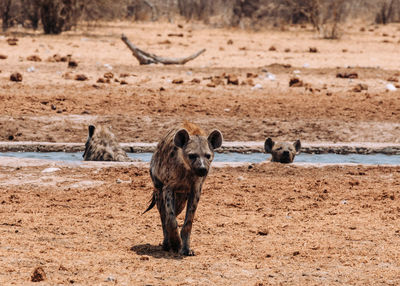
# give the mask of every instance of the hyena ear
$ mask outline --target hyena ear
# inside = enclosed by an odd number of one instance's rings
[[[208,141],[213,149],[217,149],[217,148],[221,147],[223,139],[222,133],[218,130],[213,130],[208,137]]]
[[[174,139],[174,143],[177,147],[182,148],[186,145],[189,140],[190,137],[188,131],[185,129],[180,129],[175,135]]]
[[[95,126],[93,125],[89,125],[88,129],[89,133],[89,137],[92,137],[94,133],[95,129]]]
[[[301,146],[301,142],[300,140],[296,140],[293,144],[296,150],[296,153],[299,154],[300,152]]]
[[[264,144],[264,149],[266,153],[271,153],[273,147],[275,143],[271,138],[267,138]]]

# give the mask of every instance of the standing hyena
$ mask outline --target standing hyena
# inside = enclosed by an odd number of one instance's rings
[[[162,246],[164,250],[168,251],[171,247],[176,253],[180,250],[183,255],[191,256],[195,254],[190,248],[190,236],[194,217],[201,193],[202,186],[209,171],[211,163],[214,157],[214,150],[220,147],[223,139],[220,131],[216,130],[212,131],[207,138],[204,131],[194,124],[185,122],[181,128],[176,128],[169,130],[159,143],[152,157],[150,165],[150,175],[155,187],[151,203],[145,213],[156,205],[160,214],[162,225],[164,238]],[[187,201],[186,214],[183,226],[179,237],[176,216],[180,214],[184,208]]]
[[[96,128],[94,125],[89,125],[88,130],[88,137],[87,141],[85,145],[85,150],[83,155],[84,161],[131,161],[125,152],[120,146],[115,137],[113,133],[106,127],[99,125],[98,124]]]

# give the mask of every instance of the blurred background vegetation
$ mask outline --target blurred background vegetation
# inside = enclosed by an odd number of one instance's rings
[[[73,29],[80,22],[89,22],[119,20],[138,21],[166,21],[173,22],[179,19],[200,21],[216,27],[235,26],[251,29],[258,29],[270,25],[278,27],[283,27],[288,24],[311,24],[324,38],[336,38],[340,36],[339,25],[348,19],[358,19],[372,23],[383,24],[400,21],[400,0],[245,0],[0,0],[0,13],[3,31],[18,25],[28,28],[41,29],[47,34],[56,34]]]

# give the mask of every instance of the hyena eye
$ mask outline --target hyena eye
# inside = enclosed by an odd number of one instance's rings
[[[211,157],[211,155],[209,154],[205,154],[206,159],[210,159]]]
[[[280,147],[275,150],[279,151],[282,150],[282,147]]]
[[[194,160],[198,158],[198,155],[196,154],[189,154],[188,156],[190,160]]]

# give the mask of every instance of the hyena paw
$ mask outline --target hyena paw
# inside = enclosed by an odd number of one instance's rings
[[[165,239],[162,244],[162,250],[167,251],[171,250],[170,249],[170,246],[168,240],[165,241]]]
[[[182,242],[179,236],[177,235],[171,235],[169,238],[170,245],[172,249],[174,252],[178,252],[181,248],[182,244]]]
[[[191,249],[186,248],[182,248],[181,253],[182,255],[187,256],[195,256],[195,252]]]

